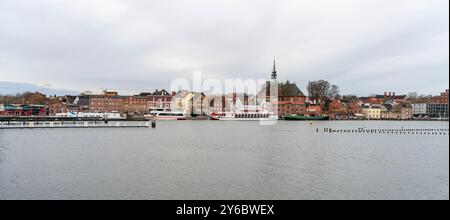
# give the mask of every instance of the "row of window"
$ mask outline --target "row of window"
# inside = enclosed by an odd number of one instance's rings
[[[236,113],[235,118],[269,118],[270,115],[268,114],[237,114]]]
[[[89,105],[93,105],[96,106],[94,105],[101,106],[106,105],[106,106],[110,105],[108,106],[116,106],[123,105],[123,103],[113,103],[109,102],[111,103],[105,103],[99,102],[97,103],[93,102]]]

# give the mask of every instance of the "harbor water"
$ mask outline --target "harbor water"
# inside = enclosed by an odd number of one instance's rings
[[[257,122],[217,121],[159,121],[156,128],[137,128],[35,129],[0,130],[0,199],[195,199],[399,199],[449,199],[449,134],[417,134],[323,133],[323,128],[342,129],[357,129],[363,127],[367,129],[449,129],[449,122],[345,121],[301,122],[281,121],[273,126],[260,126]]]

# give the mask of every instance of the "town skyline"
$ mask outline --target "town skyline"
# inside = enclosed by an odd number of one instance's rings
[[[232,1],[211,3],[207,1],[182,2],[176,1],[129,1],[61,2],[42,0],[32,1],[0,1],[0,47],[0,81],[32,83],[39,86],[72,90],[98,92],[105,88],[128,94],[168,87],[173,79],[182,78],[190,79],[193,71],[202,71],[207,79],[266,78],[271,69],[272,56],[277,56],[280,81],[290,80],[297,83],[302,90],[306,89],[308,81],[324,79],[340,86],[342,93],[362,96],[389,91],[403,93],[436,94],[449,86],[449,2],[444,0],[422,1],[367,1],[363,4],[356,0],[351,0],[341,3],[330,1]]]
[[[292,83],[299,87],[300,91],[306,91],[305,95],[309,96],[308,91],[308,84],[317,81],[328,81],[324,79],[309,80],[305,86],[301,83],[288,79],[284,81],[280,81],[278,68],[276,59],[274,57],[271,75],[267,74],[266,79],[260,78],[261,79],[249,78],[245,79],[241,78],[231,79],[225,79],[221,81],[218,79],[208,79],[202,78],[202,73],[197,71],[192,74],[191,78],[181,78],[173,80],[172,81],[171,85],[165,87],[145,89],[143,90],[123,90],[111,88],[99,88],[82,90],[72,90],[57,88],[46,87],[47,85],[40,86],[28,83],[18,82],[8,82],[0,81],[0,95],[15,95],[30,92],[39,92],[49,96],[55,95],[56,96],[88,94],[99,94],[108,91],[113,91],[125,95],[137,95],[141,93],[146,93],[155,90],[162,90],[172,92],[188,91],[205,93],[211,95],[225,95],[233,93],[255,95],[259,92],[248,92],[238,91],[234,89],[231,91],[226,84],[230,81],[232,86],[238,87],[245,87],[246,90],[250,87],[256,87],[252,89],[263,89],[265,80],[276,79],[279,84]],[[387,91],[395,91],[404,95],[414,94],[418,96],[432,96],[437,93],[420,93],[419,90],[408,90],[404,92],[396,90],[382,89],[378,91],[373,91],[368,94],[346,93],[342,93],[339,85],[332,84],[337,87],[339,95],[344,96],[371,97],[383,94]],[[202,87],[207,80],[214,80],[221,84],[220,92],[209,92],[209,90],[205,91],[204,88],[199,89],[198,86]],[[182,80],[189,84],[189,88],[181,89],[170,89],[177,80]],[[449,86],[441,88],[443,89],[436,88],[437,91],[445,90]],[[250,85],[246,84],[246,80],[250,80]],[[344,91],[349,91],[347,87]],[[200,83],[200,85],[195,84]]]

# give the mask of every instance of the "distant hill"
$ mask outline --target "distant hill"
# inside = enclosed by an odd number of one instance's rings
[[[28,92],[39,92],[48,95],[48,96],[53,95],[61,96],[66,95],[76,95],[80,93],[78,91],[74,91],[62,89],[55,89],[43,87],[31,84],[25,83],[10,82],[0,81],[0,95],[15,95],[19,93]]]

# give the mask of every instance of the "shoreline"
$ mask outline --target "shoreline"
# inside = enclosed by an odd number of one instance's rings
[[[61,121],[66,122],[89,121],[105,122],[110,121],[126,121],[130,122],[137,121],[135,122],[150,121],[142,117],[123,119],[112,119],[90,118],[75,118],[53,117],[48,117],[34,116],[32,117],[0,117],[0,122],[26,122],[30,121],[37,122],[59,122]],[[448,122],[450,119],[331,119],[327,120],[320,120],[323,121],[435,121]],[[194,118],[188,118],[185,120],[192,121],[208,121],[211,119],[207,118],[198,119]],[[300,121],[320,121],[318,120],[297,120]],[[284,121],[289,121],[281,118],[277,120]]]

